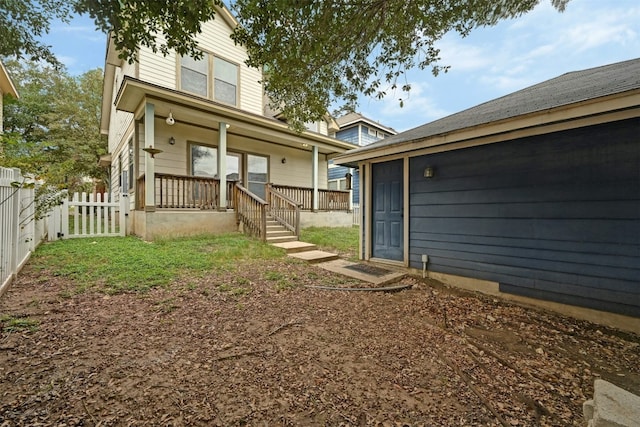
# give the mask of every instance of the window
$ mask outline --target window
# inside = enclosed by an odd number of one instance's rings
[[[238,70],[238,66],[215,56],[214,59],[214,99],[226,103],[233,105],[237,105],[237,92]]]
[[[217,161],[218,153],[217,148],[198,144],[192,144],[190,149],[191,153],[191,175],[212,178],[218,178]],[[242,179],[242,154],[228,152],[226,156],[227,175],[226,177],[227,181],[238,181]]]
[[[235,106],[238,104],[238,91],[239,69],[238,65],[232,63],[210,54],[204,53],[202,58],[197,60],[189,56],[182,56],[180,59],[180,89],[189,92],[208,98],[212,95],[214,100]]]
[[[128,180],[128,174],[127,169],[124,168],[124,152],[121,152],[118,159],[118,165],[120,173],[119,183],[121,192],[123,193],[127,193],[128,187],[129,189]]]
[[[212,178],[217,175],[217,148],[203,145],[193,144],[190,147],[191,154],[191,174],[194,176],[208,177]]]
[[[129,180],[129,189],[131,190],[133,189],[134,173],[134,158],[133,139],[130,139],[128,145],[129,154],[128,159],[129,157],[129,168],[128,166],[129,172],[128,171]]]
[[[367,128],[368,135],[372,136],[376,136],[376,130],[375,130],[371,128]]]
[[[254,155],[247,155],[247,166],[248,190],[264,199],[265,197],[265,186],[268,181],[268,158],[266,157]]]
[[[181,89],[190,92],[200,95],[204,97],[208,97],[209,64],[208,55],[205,53],[202,58],[197,60],[189,56],[181,56]]]

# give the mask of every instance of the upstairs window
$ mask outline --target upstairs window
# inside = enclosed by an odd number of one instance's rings
[[[190,92],[206,97],[208,96],[209,66],[209,62],[208,55],[205,53],[202,58],[197,60],[189,56],[181,56],[181,89]]]
[[[215,56],[213,61],[214,75],[214,100],[237,106],[237,98],[238,66]]]
[[[192,93],[230,105],[238,106],[238,91],[239,69],[238,65],[232,63],[210,54],[204,53],[202,58],[197,60],[189,56],[182,56],[180,59],[180,89]]]

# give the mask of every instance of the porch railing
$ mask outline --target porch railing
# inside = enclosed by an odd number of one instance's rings
[[[350,192],[342,190],[334,190],[318,189],[318,210],[323,211],[337,211],[335,210],[349,211],[349,198]],[[301,204],[301,209],[306,210],[313,210],[314,201],[313,194],[313,188],[298,187],[282,185],[271,184],[271,188],[292,200],[297,201]]]
[[[244,232],[250,235],[257,237],[263,241],[266,241],[266,229],[267,207],[267,202],[258,197],[239,184],[235,184],[233,193],[235,201],[234,203],[236,214],[236,220],[237,224],[243,223]]]
[[[276,221],[299,237],[300,233],[300,210],[301,204],[275,189],[274,189],[272,184],[267,184],[266,189],[266,201],[268,205],[269,212]]]
[[[156,173],[154,177],[155,199],[155,207],[172,209],[198,209],[203,210],[218,209],[220,205],[220,183],[219,179],[160,173]],[[143,174],[137,181],[136,207],[143,210],[145,202],[145,177]],[[227,181],[227,208],[234,208],[234,200],[233,193],[236,181]]]

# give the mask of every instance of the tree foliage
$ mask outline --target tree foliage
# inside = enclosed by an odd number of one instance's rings
[[[464,36],[477,27],[493,25],[501,20],[518,17],[534,8],[542,0],[350,0],[338,1],[316,0],[227,0],[239,23],[232,37],[249,50],[248,65],[265,70],[265,90],[274,109],[281,110],[299,129],[302,123],[318,119],[333,105],[339,105],[343,111],[355,109],[359,94],[382,98],[391,91],[399,91],[399,104],[412,87],[404,78],[406,70],[415,67],[429,69],[434,75],[447,70],[446,64],[441,64],[437,42],[448,32],[454,31]],[[138,46],[146,46],[157,52],[199,55],[194,37],[201,31],[201,24],[215,17],[215,6],[222,6],[222,0],[76,0],[69,2],[61,0],[13,0],[0,3],[0,55],[27,55],[51,61],[53,55],[47,47],[37,42],[37,37],[47,32],[51,18],[68,19],[70,12],[90,15],[101,30],[110,31],[121,57],[134,62]],[[570,0],[550,0],[561,12]]]
[[[466,37],[476,27],[493,25],[501,20],[517,17],[533,9],[541,0],[407,0],[295,1],[293,6],[291,0],[236,0],[233,7],[240,23],[233,36],[235,41],[247,47],[249,54],[249,65],[268,69],[265,90],[275,108],[280,107],[286,117],[293,117],[303,122],[319,118],[330,105],[340,105],[346,111],[355,109],[359,93],[382,99],[389,91],[399,91],[399,104],[412,87],[403,77],[406,70],[416,67],[430,69],[434,76],[448,68],[440,63],[439,51],[435,43],[452,30]],[[568,0],[552,0],[557,10],[563,10]]]
[[[100,155],[107,153],[107,145],[99,130],[102,87],[102,70],[96,69],[77,77],[70,77],[63,68],[57,70],[50,66],[32,62],[7,61],[5,64],[20,93],[20,99],[6,97],[4,105],[4,126],[5,134],[0,137],[0,165],[7,167],[18,167],[25,173],[29,173],[43,179],[49,184],[73,190],[80,190],[88,185],[87,177],[106,181],[106,171],[97,165]]]

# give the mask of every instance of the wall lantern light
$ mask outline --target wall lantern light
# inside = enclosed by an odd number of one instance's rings
[[[434,168],[431,166],[427,166],[424,170],[424,177],[427,178],[433,178],[435,174]]]
[[[283,157],[281,160],[282,165],[283,164],[286,164],[287,161],[286,158]]]
[[[172,135],[169,139],[169,141],[168,141],[170,145],[175,145],[176,141],[174,137]]]

